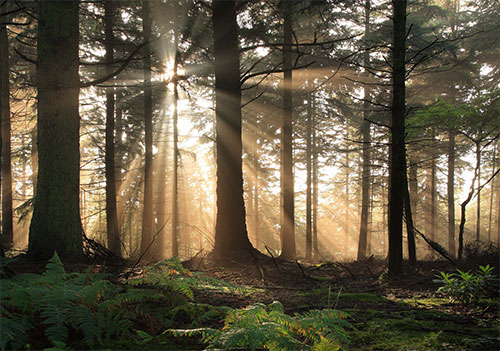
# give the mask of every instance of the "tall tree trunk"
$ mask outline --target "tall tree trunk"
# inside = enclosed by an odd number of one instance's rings
[[[293,126],[292,73],[292,7],[293,3],[290,1],[282,1],[282,11],[284,23],[283,68],[284,72],[283,87],[283,121],[281,133],[281,198],[282,196],[281,205],[280,221],[281,227],[281,253],[280,257],[284,259],[294,259],[296,256],[295,233],[294,206],[293,152],[293,137],[292,130]]]
[[[391,151],[389,202],[389,248],[388,263],[389,277],[393,278],[402,274],[402,258],[403,260],[402,238],[403,199],[401,195],[404,193],[404,188],[406,175],[405,162],[405,117],[406,113],[405,90],[405,80],[406,72],[405,68],[406,36],[406,0],[393,0],[393,35],[392,58],[392,116]]]
[[[143,212],[142,225],[141,248],[141,253],[144,253],[151,244],[153,239],[153,155],[152,148],[153,144],[152,107],[151,65],[151,49],[150,44],[146,44],[144,51],[143,67],[144,73],[144,112],[145,134],[145,157],[144,180],[144,193]],[[149,0],[143,0],[143,37],[145,42],[149,42],[151,38],[151,23],[150,4]],[[151,251],[145,253],[144,258],[148,260],[152,259]]]
[[[173,122],[173,142],[172,187],[172,230],[171,234],[172,250],[172,256],[179,256],[178,239],[179,241],[178,234],[179,210],[178,187],[178,152],[179,154],[178,145],[178,78],[177,74],[179,62],[179,53],[176,51],[174,62],[174,99]]]
[[[350,186],[349,188],[350,182],[350,171],[349,167],[350,161],[350,151],[348,150],[348,146],[346,146],[345,159],[345,171],[346,169],[345,178],[345,195],[344,199],[345,217],[344,221],[345,221],[344,225],[345,233],[345,238],[344,242],[349,244],[350,240]],[[345,139],[348,140],[350,139],[348,130],[346,124],[346,134]]]
[[[456,254],[455,243],[455,205],[454,199],[455,195],[454,187],[455,177],[455,133],[453,130],[449,130],[448,159],[448,167],[447,186],[448,208],[448,252],[450,256],[454,258]]]
[[[77,260],[83,257],[82,242],[82,229],[79,205],[79,182],[80,162],[79,139],[79,77],[78,73],[79,63],[78,49],[79,45],[79,0],[68,0],[66,1],[38,1],[37,73],[38,91],[38,136],[39,166],[37,184],[37,191],[34,202],[34,209],[30,227],[28,256],[38,259],[49,259],[57,251],[60,257]]]
[[[217,185],[217,211],[215,241],[215,252],[219,255],[227,255],[239,250],[250,250],[252,246],[248,238],[243,191],[242,158],[242,144],[241,95],[238,40],[238,29],[236,17],[235,1],[216,0],[212,1],[212,20],[214,35],[216,111]]]
[[[477,195],[476,218],[476,241],[480,241],[481,221],[481,190],[480,192],[481,186],[481,161],[480,144],[477,144],[476,147],[477,169],[478,174],[477,175],[477,190],[478,188]]]
[[[1,22],[0,27],[0,73],[1,89],[0,93],[1,105],[1,122],[2,144],[1,153],[2,165],[1,169],[2,189],[2,213],[1,244],[4,248],[8,248],[12,247],[14,243],[13,222],[12,185],[11,152],[11,142],[10,99],[9,92],[10,88],[9,79],[9,47],[7,31],[7,25]]]
[[[307,175],[306,184],[306,237],[305,254],[306,260],[310,261],[312,258],[312,131],[313,127],[312,122],[312,93],[309,93],[307,98],[308,100],[307,121],[306,142],[306,171]]]
[[[436,144],[434,140],[434,135],[433,137],[432,157],[431,166],[431,217],[430,226],[431,230],[430,234],[431,240],[435,241],[437,240],[436,235],[437,211],[437,183],[436,179],[437,175],[437,170],[436,159],[434,153],[435,148]]]
[[[371,154],[370,150],[371,146],[371,142],[370,123],[367,119],[368,115],[370,93],[367,85],[364,86],[363,120],[361,124],[360,130],[362,137],[362,143],[363,147],[362,156],[362,198],[361,202],[360,231],[359,235],[357,259],[361,260],[367,257],[368,228],[368,222],[370,207],[370,194],[371,190],[370,183],[370,172]],[[370,19],[371,7],[370,0],[365,0],[365,36],[369,36],[370,32]],[[365,51],[363,61],[367,68],[370,62],[369,52]]]
[[[260,242],[261,238],[260,239],[259,220],[259,194],[260,190],[259,181],[259,162],[258,164],[259,156],[259,150],[258,138],[256,135],[255,140],[255,148],[253,161],[254,165],[253,164],[254,174],[254,182],[253,213],[255,237],[256,249],[259,249]]]
[[[115,92],[113,87],[106,87],[106,131],[105,162],[106,188],[106,211],[107,229],[108,247],[116,256],[121,256],[121,245],[118,221],[117,213],[116,192],[116,188],[115,149],[115,140],[114,136],[115,130],[115,118],[114,114],[115,108]],[[113,1],[111,0],[106,0],[104,4],[105,8],[105,48],[106,52],[105,57],[108,74],[114,70],[112,64],[114,57],[114,36],[113,32],[115,11]]]
[[[314,98],[313,100],[313,106],[312,123],[313,127],[312,136],[312,166],[313,170],[312,183],[313,183],[312,188],[313,192],[312,197],[313,206],[312,211],[312,228],[313,250],[313,258],[318,259],[319,254],[318,239],[318,174],[318,152],[316,126],[316,114],[314,108]]]
[[[493,202],[495,190],[495,185],[496,183],[494,178],[491,182],[490,197],[489,211],[488,226],[488,242],[491,242],[492,238],[492,223],[494,207],[493,206],[494,202]],[[494,174],[496,166],[497,147],[498,146],[494,145],[493,153],[492,168],[492,175]]]
[[[170,125],[169,120],[166,116],[166,110],[162,111],[163,116],[162,120],[165,121],[165,125],[161,127],[161,140],[157,141],[158,148],[158,152],[156,155],[155,160],[158,170],[156,183],[158,187],[155,212],[157,217],[157,222],[155,227],[155,231],[158,235],[155,241],[154,250],[153,254],[156,260],[160,260],[166,257],[165,250],[167,234],[168,232],[166,207],[167,181],[168,148],[168,139],[166,135]]]

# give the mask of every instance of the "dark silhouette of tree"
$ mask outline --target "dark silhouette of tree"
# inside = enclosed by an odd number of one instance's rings
[[[79,146],[79,42],[79,0],[69,0],[67,1],[38,1],[37,71],[38,101],[38,141],[39,163],[37,183],[37,192],[35,196],[33,216],[30,226],[28,256],[38,259],[49,259],[57,251],[60,257],[75,260],[83,258],[82,243],[82,229],[79,208],[80,151]]]
[[[241,95],[238,40],[238,29],[236,18],[235,1],[215,0],[212,5],[212,17],[214,41],[215,70],[216,120],[217,207],[215,242],[215,253],[219,255],[227,255],[235,251],[253,249],[248,237],[245,219],[245,209],[243,195],[241,121]]]
[[[403,196],[404,192],[406,174],[405,149],[405,121],[406,113],[405,90],[406,68],[405,70],[406,36],[406,0],[393,0],[393,41],[391,50],[392,56],[392,79],[391,142],[390,147],[391,149],[389,191],[389,222],[388,226],[389,234],[389,244],[388,263],[389,277],[393,278],[402,274],[402,262],[403,258],[402,243]]]

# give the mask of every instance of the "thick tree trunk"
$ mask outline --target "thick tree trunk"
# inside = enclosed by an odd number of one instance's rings
[[[141,253],[144,253],[144,259],[149,260],[153,259],[151,250],[145,251],[152,245],[154,224],[153,221],[153,155],[152,148],[153,144],[152,107],[151,65],[151,48],[149,44],[145,46],[143,63],[144,77],[144,112],[145,134],[145,157],[144,180],[144,193],[143,212],[142,225],[141,248]],[[151,22],[150,5],[149,0],[143,0],[143,37],[145,42],[149,42],[151,37]]]
[[[8,248],[12,247],[14,242],[13,223],[12,183],[11,154],[11,141],[10,100],[9,91],[10,87],[9,80],[9,47],[7,31],[7,27],[3,22],[0,26],[0,74],[1,88],[0,92],[1,106],[1,122],[2,126],[1,130],[2,136],[1,140],[2,144],[1,151],[2,166],[1,168],[2,190],[2,213],[1,244],[4,248]]]
[[[292,96],[293,92],[292,79],[292,1],[285,1],[281,3],[284,23],[283,68],[284,72],[283,87],[283,123],[281,133],[281,208],[280,218],[281,230],[281,245],[282,251],[280,257],[284,259],[294,259],[296,256],[295,233],[294,206],[294,188],[293,165],[293,136],[292,132],[293,120],[293,103]]]
[[[34,209],[30,228],[28,256],[38,259],[49,259],[57,251],[60,257],[75,260],[83,258],[82,243],[82,230],[79,207],[79,181],[80,163],[79,140],[79,77],[78,73],[79,59],[78,55],[79,33],[79,0],[68,0],[66,1],[39,1],[37,59],[38,105],[38,138],[39,164],[37,184],[37,191],[34,202]]]
[[[392,118],[391,151],[389,202],[389,250],[388,261],[389,277],[393,278],[402,274],[402,261],[403,257],[402,240],[403,198],[406,174],[405,163],[405,117],[406,113],[405,92],[405,80],[406,72],[405,68],[406,8],[406,0],[393,0],[393,35],[392,58]]]
[[[106,87],[106,129],[105,164],[106,186],[106,211],[107,227],[108,247],[116,256],[121,256],[121,249],[120,232],[118,223],[116,193],[116,188],[115,149],[115,139],[114,135],[115,131],[115,92],[113,87]],[[113,1],[111,0],[106,0],[104,5],[105,7],[105,48],[106,50],[105,59],[107,63],[107,70],[110,74],[113,70],[112,62],[114,58],[114,36],[113,32],[115,11]]]
[[[454,200],[455,194],[454,188],[455,176],[455,133],[453,130],[449,130],[448,159],[448,167],[447,186],[448,208],[448,252],[453,259],[456,255],[455,242],[455,204]]]
[[[213,13],[212,17],[214,36],[216,109],[217,187],[217,209],[215,243],[215,252],[219,255],[227,255],[239,250],[250,250],[252,246],[248,238],[243,193],[241,121],[241,93],[239,63],[238,36],[238,29],[236,19],[235,1],[215,0],[212,4]]]

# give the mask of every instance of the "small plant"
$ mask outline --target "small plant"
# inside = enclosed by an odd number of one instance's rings
[[[489,289],[496,283],[496,279],[492,272],[494,268],[488,265],[484,266],[479,266],[479,269],[472,273],[468,271],[467,272],[457,269],[455,273],[449,273],[441,272],[437,281],[443,285],[437,291],[446,295],[453,301],[459,302],[467,305],[477,303],[480,298],[485,297]]]
[[[166,332],[179,336],[188,336],[201,335],[203,341],[210,344],[209,348],[222,348],[226,349],[243,348],[256,349],[267,348],[271,350],[338,350],[349,341],[346,329],[353,326],[345,319],[349,316],[343,312],[331,309],[315,310],[293,316],[288,315],[284,313],[283,305],[276,301],[267,306],[261,303],[254,304],[244,309],[233,310],[225,317],[225,324],[222,330],[207,328],[177,330],[171,329]]]

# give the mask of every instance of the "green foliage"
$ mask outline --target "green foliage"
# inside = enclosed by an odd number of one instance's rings
[[[253,349],[268,348],[272,350],[288,350],[292,349],[303,350],[339,350],[342,345],[348,342],[347,328],[351,328],[351,324],[346,320],[347,314],[333,309],[315,310],[293,316],[288,315],[284,313],[283,305],[276,301],[267,306],[261,303],[254,304],[244,309],[233,310],[226,316],[224,327],[220,330],[205,328],[178,330],[169,330],[168,332],[178,336],[182,335],[191,336],[196,335],[201,336],[204,342],[209,343],[210,347],[221,348],[248,348]]]
[[[479,269],[472,273],[468,271],[467,272],[457,269],[455,273],[449,273],[441,272],[441,273],[437,281],[443,285],[437,290],[449,297],[452,301],[456,301],[467,305],[477,303],[480,298],[484,297],[489,287],[496,284],[497,280],[492,273],[494,268],[488,265],[484,266],[479,266]]]
[[[92,348],[105,345],[115,338],[120,338],[126,335],[131,322],[122,318],[123,313],[114,299],[118,292],[118,287],[89,272],[74,274],[66,273],[64,267],[56,252],[46,267],[46,272],[42,275],[19,275],[3,282],[0,292],[1,302],[1,319],[0,332],[2,349],[25,347],[29,341],[27,336],[28,332],[41,327],[46,338],[53,346],[62,345],[68,341],[69,335],[78,334],[83,335],[83,340],[86,346]],[[36,340],[44,347],[47,341]]]

